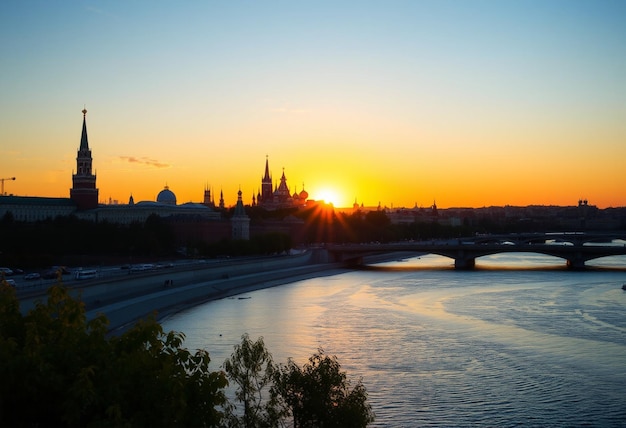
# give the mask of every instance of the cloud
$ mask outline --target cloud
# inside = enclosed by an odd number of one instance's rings
[[[119,160],[120,159],[125,162],[138,164],[145,165],[150,167],[159,168],[168,168],[172,165],[165,163],[146,157],[137,158],[132,156],[119,156]]]

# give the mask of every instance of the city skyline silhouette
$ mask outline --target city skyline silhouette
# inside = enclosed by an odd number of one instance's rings
[[[537,2],[513,3],[398,1],[383,4],[367,3],[264,4],[193,2],[182,5],[153,5],[146,2],[92,4],[0,4],[0,34],[9,42],[2,47],[3,81],[0,103],[0,178],[17,177],[5,183],[7,195],[68,197],[80,139],[80,110],[85,107],[100,201],[153,200],[165,184],[174,190],[180,202],[201,201],[204,187],[223,193],[228,206],[234,205],[240,189],[247,205],[258,192],[267,155],[276,183],[284,169],[291,193],[306,190],[312,199],[329,200],[339,208],[359,204],[390,207],[462,207],[548,205],[574,205],[582,198],[601,208],[626,205],[622,159],[626,158],[626,84],[626,30],[622,24],[626,6],[618,2]]]

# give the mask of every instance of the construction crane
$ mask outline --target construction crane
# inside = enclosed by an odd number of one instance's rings
[[[16,180],[16,177],[12,177],[8,178],[0,178],[1,186],[1,190],[0,195],[4,196],[6,195],[5,193],[4,186],[5,180],[12,180],[12,181]]]

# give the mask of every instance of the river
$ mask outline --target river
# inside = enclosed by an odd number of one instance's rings
[[[399,427],[436,426],[626,426],[626,292],[620,288],[626,281],[626,257],[613,257],[591,264],[596,268],[581,272],[564,270],[562,260],[535,254],[507,254],[479,258],[475,271],[454,271],[451,260],[433,255],[381,264],[374,268],[301,281],[212,302],[175,314],[162,321],[164,329],[184,332],[186,347],[208,349],[214,370],[228,357],[245,332],[254,340],[261,335],[277,363],[285,363],[289,357],[301,364],[319,348],[335,356],[352,381],[362,379],[377,419],[372,426]]]

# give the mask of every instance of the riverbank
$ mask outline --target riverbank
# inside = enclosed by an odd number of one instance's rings
[[[72,281],[68,286],[72,296],[79,299],[85,304],[88,319],[92,319],[99,314],[104,314],[109,319],[109,331],[114,335],[126,330],[139,320],[154,315],[159,321],[172,314],[209,301],[235,296],[258,290],[316,277],[335,275],[349,271],[345,264],[330,262],[318,251],[314,250],[292,255],[207,261],[181,267],[134,273],[127,271],[126,275],[109,276],[87,281]],[[45,288],[34,294],[24,293],[18,296],[22,313],[28,313],[38,302],[46,299]],[[366,257],[366,263],[377,263],[407,257],[407,254],[390,254]]]
[[[268,275],[274,278],[260,281],[253,278],[239,278],[238,280],[227,283],[215,284],[214,287],[215,292],[200,298],[182,302],[181,304],[164,308],[157,314],[157,320],[160,321],[167,317],[205,303],[210,301],[233,297],[260,290],[279,286],[303,280],[321,277],[331,276],[347,272],[347,268],[337,266],[323,267],[319,266],[314,269],[302,269],[300,270],[290,269],[286,272],[284,277],[282,272],[272,272]]]
[[[254,291],[317,277],[337,275],[351,270],[342,263],[314,263],[315,255],[294,258],[280,259],[278,263],[270,263],[266,260],[251,262],[243,261],[227,274],[220,273],[220,277],[207,280],[194,280],[186,285],[161,289],[97,307],[88,311],[88,317],[93,317],[100,313],[104,313],[110,321],[109,329],[112,334],[119,334],[131,327],[139,320],[152,315],[159,321],[173,314],[210,301],[231,297]],[[406,257],[405,252],[366,257],[366,263],[379,263]],[[263,270],[258,270],[259,266],[263,266]]]
[[[231,278],[207,281],[180,287],[171,288],[121,301],[88,311],[87,315],[89,319],[100,313],[105,314],[109,320],[109,331],[113,334],[119,334],[131,327],[139,320],[154,315],[158,321],[173,314],[210,301],[231,297],[254,291],[281,285],[310,278],[334,275],[349,271],[340,264],[330,264],[325,264],[278,269],[267,272],[243,275]]]
[[[109,319],[109,331],[114,334],[124,331],[140,319],[153,315],[159,320],[168,315],[208,301],[232,296],[262,288],[271,287],[313,276],[320,276],[341,268],[342,264],[326,263],[315,263],[313,255],[309,253],[291,256],[250,259],[233,259],[219,263],[211,263],[203,264],[192,269],[168,270],[129,275],[122,279],[72,287],[72,293],[85,303],[88,320],[102,313]],[[23,311],[34,302],[24,302]]]

